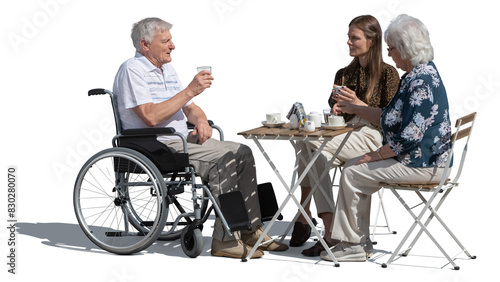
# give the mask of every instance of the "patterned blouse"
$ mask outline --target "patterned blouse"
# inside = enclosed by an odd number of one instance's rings
[[[386,63],[382,63],[381,76],[373,91],[370,100],[368,101],[366,96],[368,88],[369,76],[369,72],[368,68],[363,68],[358,62],[356,65],[348,66],[337,71],[335,78],[334,83],[340,86],[345,86],[354,91],[359,99],[367,104],[371,107],[382,108],[388,104],[398,89],[399,79],[399,75],[394,67]],[[331,108],[337,102],[333,98],[333,91],[329,98],[328,102]],[[343,115],[346,121],[348,121],[354,117],[354,115],[344,113]]]
[[[449,109],[446,91],[439,74],[433,62],[415,66],[410,72],[405,74],[401,79],[399,90],[389,104],[383,111],[381,118],[381,125],[383,132],[384,144],[388,144],[397,155],[397,161],[409,167],[444,167],[451,151],[451,125],[449,117]]]

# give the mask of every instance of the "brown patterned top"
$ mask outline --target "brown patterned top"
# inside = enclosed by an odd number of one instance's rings
[[[340,69],[336,74],[334,83],[338,85],[345,86],[356,92],[357,97],[371,107],[383,108],[388,104],[396,92],[399,86],[399,74],[393,66],[385,63],[382,64],[381,76],[379,81],[375,87],[369,101],[366,99],[368,87],[369,75],[368,68],[363,68],[358,62],[358,64]],[[331,108],[336,102],[333,98],[333,90],[329,98],[328,102]],[[355,116],[351,114],[342,114],[347,122]]]

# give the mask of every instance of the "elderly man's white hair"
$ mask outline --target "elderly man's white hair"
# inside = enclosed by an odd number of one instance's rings
[[[434,52],[430,40],[429,32],[423,23],[418,19],[404,14],[400,15],[390,23],[385,33],[385,41],[391,44],[400,52],[403,59],[410,59],[413,66],[423,63],[426,63],[433,60],[434,56]]]
[[[154,36],[157,31],[163,32],[165,30],[170,30],[173,25],[161,19],[152,17],[150,18],[146,18],[134,24],[132,28],[131,35],[132,40],[133,44],[137,51],[141,51],[141,47],[140,43],[143,38],[147,43],[151,43]]]

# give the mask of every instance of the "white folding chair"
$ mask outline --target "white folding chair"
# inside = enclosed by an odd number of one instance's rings
[[[459,180],[463,167],[473,126],[476,118],[475,112],[458,119],[455,125],[456,131],[452,136],[452,155],[456,152],[457,140],[467,137],[465,144],[464,144],[460,162],[453,180],[447,179],[447,172],[450,168],[451,156],[448,160],[443,177],[439,183],[429,184],[416,184],[394,183],[380,183],[381,187],[391,190],[396,197],[410,214],[414,222],[387,262],[381,265],[385,268],[394,261],[402,247],[418,225],[421,228],[407,249],[401,254],[403,257],[408,255],[424,231],[432,241],[444,255],[456,271],[460,268],[446,252],[430,232],[427,227],[432,219],[436,218],[442,226],[459,246],[462,251],[471,259],[477,258],[471,255],[444,222],[437,212],[451,191],[459,185]],[[399,190],[403,190],[414,191],[423,203],[410,208],[400,195]],[[417,215],[411,210],[423,204],[425,205]],[[430,210],[430,214],[424,224],[422,221],[423,216]],[[431,194],[428,199],[423,196],[422,192],[427,192]],[[433,207],[432,205],[441,193],[441,197],[437,204]],[[461,127],[469,123],[469,126],[464,129]]]

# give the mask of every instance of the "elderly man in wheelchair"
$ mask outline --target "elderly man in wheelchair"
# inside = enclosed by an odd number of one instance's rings
[[[143,243],[139,237],[168,237],[173,231],[162,231],[167,220],[165,215],[158,215],[169,209],[178,209],[180,216],[170,224],[179,225],[179,218],[187,218],[187,212],[175,202],[176,196],[185,185],[192,183],[193,189],[203,187],[194,183],[195,174],[208,184],[201,196],[194,192],[192,198],[196,217],[194,221],[189,219],[182,232],[183,245],[193,241],[193,230],[199,238],[202,221],[196,199],[212,199],[216,212],[211,251],[212,256],[245,258],[263,232],[254,159],[251,150],[247,146],[233,142],[217,140],[212,137],[212,123],[208,121],[204,111],[191,100],[212,85],[212,73],[206,70],[199,72],[185,89],[171,64],[171,53],[175,48],[170,31],[171,24],[157,18],[146,18],[133,25],[131,37],[137,52],[134,57],[124,62],[116,74],[112,92],[100,89],[92,90],[89,94],[111,94],[118,134],[113,141],[115,147],[97,155],[82,168],[75,187],[75,210],[80,224],[89,238],[101,247],[116,253],[131,253],[139,251],[152,244],[151,239]],[[107,169],[99,168],[100,172],[91,172],[97,162],[109,155],[114,177],[113,195],[107,197],[113,201],[105,210],[114,209],[107,215],[87,212],[98,206],[86,208],[86,204],[94,196],[86,196],[89,190],[99,190],[94,194],[101,193],[100,183],[85,187],[86,183],[91,182]],[[264,251],[285,251],[289,246],[277,242],[267,235],[259,249],[252,257],[262,257]],[[224,218],[224,210],[229,210],[229,214],[243,212],[247,224],[236,228],[230,227]],[[180,160],[180,169],[172,169],[171,164],[162,165],[161,161],[168,162],[162,155]],[[222,203],[224,196],[236,192],[240,193],[239,202],[230,197],[226,200],[229,204]],[[146,160],[127,149],[137,149],[147,156]],[[196,257],[202,250],[196,250],[191,254],[182,245],[184,250],[190,257]],[[106,228],[101,239],[98,234],[105,224]],[[131,237],[131,229],[140,231]],[[148,154],[157,155],[148,160]],[[188,124],[192,124],[192,132],[188,128]],[[178,181],[179,174],[185,177]],[[145,187],[139,192],[134,192],[141,187]],[[184,165],[189,168],[183,173]],[[162,217],[157,224],[156,217]]]

